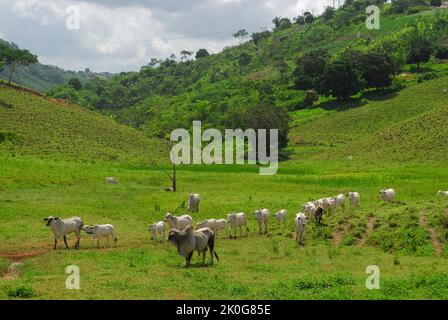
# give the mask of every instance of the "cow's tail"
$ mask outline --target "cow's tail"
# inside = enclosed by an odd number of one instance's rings
[[[220,260],[215,250],[214,253],[214,254],[217,260],[220,261]]]

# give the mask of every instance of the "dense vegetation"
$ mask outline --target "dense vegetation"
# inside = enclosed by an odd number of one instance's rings
[[[189,59],[194,53],[183,51],[179,61],[173,56],[165,60],[153,59],[138,72],[122,73],[110,80],[92,79],[81,88],[68,85],[48,91],[50,96],[66,99],[72,102],[113,116],[120,122],[146,130],[157,136],[164,136],[173,129],[179,127],[190,127],[192,120],[202,120],[206,125],[219,128],[238,127],[241,123],[240,118],[256,117],[249,111],[266,105],[274,110],[273,124],[285,121],[281,109],[292,111],[335,98],[346,100],[358,94],[375,90],[381,93],[398,91],[408,83],[397,75],[408,69],[413,73],[420,73],[422,80],[446,74],[446,70],[433,70],[431,66],[443,62],[446,47],[448,16],[446,10],[430,10],[423,2],[395,1],[391,4],[382,4],[378,1],[348,1],[338,10],[327,9],[322,16],[313,17],[309,12],[291,22],[288,18],[277,17],[273,20],[274,30],[251,34],[251,40],[234,47],[224,49],[221,53],[209,56],[205,49],[199,51],[195,60]],[[381,6],[381,28],[377,30],[368,30],[365,25],[365,6],[373,3]],[[233,35],[243,41],[249,36],[245,30],[240,30]],[[254,123],[265,123],[265,119],[254,119]],[[309,49],[308,43],[313,43],[313,50]],[[317,55],[319,63],[315,63]]]

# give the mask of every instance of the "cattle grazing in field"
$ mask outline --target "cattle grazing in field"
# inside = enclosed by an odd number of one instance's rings
[[[350,204],[350,206],[352,209],[360,206],[360,194],[357,192],[349,192],[348,195],[349,200]]]
[[[275,217],[277,220],[280,226],[284,225],[286,221],[287,210],[283,209],[275,213]]]
[[[321,224],[322,216],[323,218],[324,211],[323,207],[319,206],[318,206],[315,211],[315,214],[314,215],[316,220],[318,224]]]
[[[335,201],[335,209],[339,209],[340,208],[345,209],[345,198],[344,194],[340,194],[336,196],[332,199]]]
[[[438,191],[438,195],[441,196],[448,197],[448,191]]]
[[[167,222],[169,225],[171,230],[172,229],[183,230],[186,226],[191,225],[193,221],[192,217],[188,215],[184,215],[177,217],[171,213],[166,213],[164,222]]]
[[[80,243],[80,237],[81,229],[84,224],[82,219],[78,217],[74,217],[66,219],[61,219],[57,217],[50,216],[43,220],[47,222],[46,226],[50,226],[54,234],[54,250],[56,250],[57,244],[57,240],[62,236],[67,249],[68,247],[66,236],[71,233],[76,233],[77,240],[74,247],[78,250]]]
[[[115,235],[114,226],[110,224],[106,224],[100,225],[96,224],[92,226],[87,225],[82,228],[87,234],[91,235],[93,240],[96,240],[97,246],[98,249],[99,247],[99,238],[103,237],[107,239],[107,246],[109,246],[109,237],[111,237],[115,247],[118,240]]]
[[[117,178],[113,177],[106,177],[105,180],[106,183],[109,184],[118,184],[119,182]]]
[[[161,242],[164,242],[165,240],[165,225],[166,225],[164,221],[159,221],[159,222],[151,224],[148,225],[148,231],[152,232],[151,233],[151,239],[157,241],[157,237],[160,233],[161,237]]]
[[[314,216],[315,212],[317,206],[312,202],[307,202],[304,206],[304,211],[306,215],[310,218]]]
[[[264,228],[264,233],[267,234],[268,232],[268,228],[269,210],[267,209],[258,209],[253,212],[253,214],[258,223],[259,229],[259,234],[263,234],[263,226]]]
[[[304,213],[297,213],[294,222],[294,224],[296,232],[296,239],[298,244],[300,245],[304,245],[304,235],[306,226],[308,222],[308,219]]]
[[[236,233],[238,228],[240,231],[240,238],[242,238],[242,230],[243,226],[245,227],[246,235],[247,238],[248,234],[248,230],[249,232],[247,218],[245,213],[239,212],[241,213],[236,213],[228,214],[227,217],[227,221],[230,226],[229,231],[229,237],[232,238],[232,230],[234,234],[235,239],[236,237]]]
[[[197,212],[199,211],[199,207],[200,201],[201,199],[199,194],[194,194],[190,193],[188,200],[187,209],[191,212]]]
[[[207,227],[214,231],[215,233],[216,223],[216,219],[209,219],[205,221],[200,223],[197,223],[196,226],[197,229]]]
[[[391,189],[384,189],[380,190],[380,197],[382,201],[394,201],[395,199],[396,193],[394,189],[390,188]]]
[[[210,251],[211,257],[211,262],[213,265],[213,261],[214,255],[219,262],[219,258],[216,252],[214,247],[215,243],[215,235],[213,231],[209,228],[202,228],[194,231],[190,225],[181,231],[176,229],[171,230],[168,236],[168,240],[172,243],[177,247],[178,253],[186,259],[186,267],[190,266],[191,259],[194,251],[196,251],[203,256],[203,263],[205,266],[205,260],[207,249],[211,250]]]
[[[214,230],[216,238],[218,236],[218,232],[225,231],[227,231],[228,227],[228,223],[226,219],[217,219],[215,223],[215,228]]]

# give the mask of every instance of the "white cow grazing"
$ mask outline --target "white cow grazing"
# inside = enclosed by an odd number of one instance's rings
[[[348,195],[349,200],[351,209],[352,208],[359,207],[360,205],[360,194],[357,192],[349,192]]]
[[[345,198],[344,194],[340,194],[333,198],[335,201],[335,203],[336,209],[341,208],[345,209]]]
[[[82,228],[87,234],[91,235],[93,240],[96,240],[97,246],[98,249],[99,247],[99,238],[104,236],[107,240],[107,246],[109,246],[109,237],[112,237],[113,242],[115,247],[118,240],[115,235],[114,228],[114,226],[110,224],[106,224],[100,225],[96,224],[92,226],[87,225]]]
[[[264,233],[267,234],[268,232],[267,230],[268,226],[269,210],[267,209],[258,209],[253,212],[254,215],[256,220],[257,220],[259,227],[259,234],[263,234],[263,225],[264,227]]]
[[[226,231],[227,231],[228,227],[228,224],[226,219],[217,219],[215,223],[215,234],[216,238],[218,236],[218,232],[223,230]]]
[[[304,245],[304,239],[305,229],[308,222],[308,219],[304,213],[297,213],[294,221],[294,225],[296,230],[296,235],[297,243],[300,245]]]
[[[190,212],[198,212],[199,210],[200,199],[200,195],[198,194],[194,194],[190,193],[188,200],[188,204],[187,207]]]
[[[78,249],[80,244],[80,237],[81,229],[83,226],[83,220],[78,217],[74,217],[66,219],[61,219],[57,217],[50,216],[43,221],[47,221],[46,226],[50,226],[54,234],[54,251],[57,246],[57,240],[62,236],[67,249],[68,248],[66,236],[71,233],[76,233],[77,240],[75,244],[75,248]]]
[[[109,184],[118,184],[119,182],[117,178],[113,177],[106,177],[105,180],[106,183]]]
[[[287,210],[283,209],[281,210],[275,214],[275,218],[276,218],[279,224],[280,225],[284,225],[286,221]]]
[[[448,191],[438,191],[438,195],[441,196],[448,197]]]
[[[304,205],[304,210],[308,217],[310,218],[314,216],[317,207],[313,202],[309,202]]]
[[[232,230],[234,230],[234,236],[236,239],[236,231],[239,227],[240,233],[240,239],[242,236],[242,228],[244,225],[246,232],[246,236],[248,236],[248,228],[247,223],[248,225],[246,214],[241,212],[240,213],[236,213],[228,214],[227,217],[227,221],[230,226],[229,233],[229,237],[232,238]]]
[[[157,241],[157,237],[159,233],[161,236],[161,242],[165,242],[165,227],[166,225],[164,221],[159,221],[159,222],[151,224],[148,225],[148,231],[152,232],[151,233],[151,239]]]
[[[165,220],[164,221],[168,223],[171,229],[183,230],[186,226],[191,225],[193,221],[192,217],[188,215],[184,215],[177,217],[171,213],[167,213],[165,216]]]
[[[216,219],[209,219],[205,221],[200,223],[197,223],[196,226],[197,229],[204,228],[206,227],[211,229],[211,230],[215,232],[216,226]]]
[[[380,197],[382,201],[394,201],[395,199],[396,193],[394,189],[384,189],[380,190]]]

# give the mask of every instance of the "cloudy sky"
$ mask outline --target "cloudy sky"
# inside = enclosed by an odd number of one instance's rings
[[[200,48],[205,48],[213,53],[217,53],[225,46],[235,44],[236,40],[231,37],[232,33],[243,28],[250,32],[259,31],[263,28],[271,28],[270,20],[276,16],[293,18],[306,9],[315,13],[321,12],[324,6],[333,2],[330,0],[102,0],[0,0],[0,38],[14,43],[37,54],[41,63],[54,65],[71,70],[83,70],[87,67],[96,72],[108,71],[113,72],[139,70],[142,65],[146,65],[152,57],[165,58],[174,53],[178,57],[181,50],[195,51]],[[76,29],[76,9],[79,13],[79,29]]]

